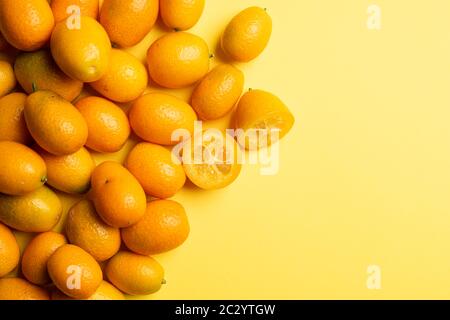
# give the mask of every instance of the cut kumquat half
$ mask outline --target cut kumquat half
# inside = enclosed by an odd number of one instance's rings
[[[295,120],[293,115],[282,101],[277,97],[270,93],[260,90],[250,90],[241,99],[236,110],[235,119],[235,126],[236,130],[243,130],[246,136],[237,140],[247,149],[251,149],[254,147],[258,149],[270,145],[283,137],[290,131],[294,124]]]
[[[192,183],[201,188],[207,190],[224,188],[236,180],[241,170],[240,158],[241,159],[240,148],[234,139],[229,135],[215,131],[212,133],[207,130],[194,136],[194,138],[185,142],[182,156],[183,166],[187,176]]]

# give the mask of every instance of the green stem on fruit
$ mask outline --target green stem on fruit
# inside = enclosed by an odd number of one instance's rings
[[[167,283],[165,279],[163,279],[161,283],[163,285]]]
[[[176,32],[180,32],[181,30],[178,28],[177,28],[172,29]]]
[[[41,179],[41,183],[45,184],[48,180],[46,176],[43,176]]]
[[[39,90],[38,89],[38,88],[36,83],[34,82],[32,82],[32,91],[33,93]]]

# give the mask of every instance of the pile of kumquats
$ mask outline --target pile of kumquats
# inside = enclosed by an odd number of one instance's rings
[[[174,249],[187,239],[190,228],[185,210],[181,204],[169,199],[183,187],[187,178],[201,189],[219,189],[231,184],[240,174],[239,152],[265,147],[249,138],[252,130],[268,145],[275,142],[272,132],[280,139],[293,127],[294,117],[280,99],[265,90],[250,90],[244,93],[244,74],[232,64],[221,64],[210,70],[211,49],[201,37],[185,31],[196,25],[204,9],[204,0],[0,0],[0,255],[0,299],[124,299],[124,295],[146,295],[158,291],[165,282],[163,267],[150,256]],[[221,51],[231,61],[243,63],[254,59],[267,47],[272,31],[272,21],[266,8],[250,7],[237,14],[217,35],[221,40]],[[232,112],[234,121],[232,127],[243,134],[244,139],[224,132],[197,140],[193,129],[198,122],[222,118]],[[148,48],[146,64],[122,49],[137,45],[150,31],[159,17],[168,31]],[[133,133],[139,140],[122,163],[107,161],[96,163],[91,153],[114,153],[122,149]],[[53,231],[63,215],[60,193],[80,195],[80,201],[68,210],[63,233]],[[193,86],[190,101],[184,101],[157,88],[177,89]],[[12,230],[34,234],[22,253]],[[16,269],[20,277],[11,276]]]

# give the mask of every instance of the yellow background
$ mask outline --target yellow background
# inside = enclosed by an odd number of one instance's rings
[[[185,206],[191,222],[191,235],[183,247],[155,257],[165,266],[167,285],[148,299],[306,299],[355,298],[450,298],[450,2],[443,0],[418,1],[396,0],[206,0],[206,7],[200,22],[191,32],[203,36],[214,52],[220,34],[233,15],[250,5],[266,7],[273,20],[273,34],[267,50],[254,62],[238,65],[246,73],[246,87],[265,89],[279,95],[297,117],[295,127],[281,143],[280,170],[276,176],[260,176],[258,166],[246,165],[237,181],[225,190],[205,192],[188,185],[174,198]],[[376,3],[382,8],[382,30],[370,31],[366,26],[368,5]],[[367,290],[367,266],[380,265],[382,273],[382,290]],[[143,60],[148,45],[163,32],[159,25],[141,44],[129,50]],[[190,90],[173,92],[186,100]],[[217,53],[213,63],[221,63],[221,55]],[[66,196],[66,210],[74,200]],[[123,159],[125,151],[111,157]],[[226,127],[226,120],[213,124]]]

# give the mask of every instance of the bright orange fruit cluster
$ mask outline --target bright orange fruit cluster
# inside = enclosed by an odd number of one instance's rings
[[[221,118],[235,110],[235,127],[242,129],[277,129],[283,137],[292,127],[294,119],[287,107],[276,96],[261,90],[252,90],[244,94],[244,75],[232,62],[247,62],[259,56],[268,44],[272,29],[272,21],[265,8],[249,7],[233,18],[222,34],[221,47],[229,61],[210,70],[211,52],[208,45],[202,38],[186,31],[199,21],[205,5],[204,0],[141,0],[138,6],[131,0],[6,0],[0,0],[0,203],[0,299],[124,299],[124,294],[143,295],[157,292],[165,282],[163,266],[149,256],[175,249],[187,239],[191,229],[183,205],[169,199],[183,187],[187,178],[200,188],[213,189],[226,187],[237,178],[242,168],[236,157],[225,163],[220,157],[208,163],[189,163],[182,158],[175,161],[170,149],[180,141],[173,140],[173,132],[183,130],[191,136],[182,143],[195,145],[194,127],[197,120],[213,120]],[[169,31],[148,47],[146,67],[138,58],[122,49],[138,44],[152,29],[159,15]],[[113,153],[122,149],[133,131],[140,140],[131,151],[123,164],[109,161],[96,163],[91,153]],[[4,278],[19,265],[20,256],[19,247],[11,229],[37,234],[24,250],[20,266],[23,278]],[[63,234],[52,231],[61,219],[63,210],[59,192],[80,195],[80,200],[68,211]],[[171,89],[194,86],[191,99],[187,102],[157,90],[157,86]],[[241,149],[233,137],[224,134],[225,141],[237,151]],[[201,151],[210,147],[210,141],[200,145]],[[153,91],[145,94],[151,78]],[[148,203],[147,196],[157,198]],[[128,103],[129,111],[121,104]]]

